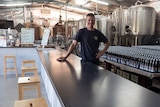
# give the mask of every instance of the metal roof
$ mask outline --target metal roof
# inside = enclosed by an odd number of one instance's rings
[[[0,8],[5,8],[9,5],[17,4],[17,7],[21,2],[21,4],[30,5],[32,4],[32,6],[36,6],[40,4],[45,4],[43,5],[48,6],[59,9],[66,7],[64,6],[79,8],[91,11],[108,12],[113,11],[115,8],[120,6],[121,5],[128,7],[135,4],[137,0],[97,0],[100,1],[109,3],[108,6],[107,6],[103,4],[98,3],[93,0],[84,0],[84,2],[82,5],[82,0],[78,0],[81,1],[80,3],[76,3],[76,0],[0,0]],[[84,13],[80,11],[77,8],[77,10],[69,8],[66,9],[69,11],[77,12]],[[145,3],[153,1],[158,1],[156,0],[139,0],[143,2],[141,3]],[[30,3],[31,4],[26,4],[26,3]]]

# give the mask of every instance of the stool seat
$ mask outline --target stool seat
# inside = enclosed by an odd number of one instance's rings
[[[23,64],[27,64],[29,63],[32,64],[30,63],[35,64],[35,60],[31,59],[29,60],[23,60]]]
[[[23,69],[30,70],[37,70],[37,67],[35,66],[22,66],[22,68],[20,69],[25,70]]]
[[[19,100],[22,100],[24,96],[24,90],[30,90],[34,88],[34,90],[36,86],[37,89],[38,97],[41,97],[40,86],[40,80],[39,76],[35,76],[31,77],[19,77],[18,80],[19,96]],[[26,88],[29,86],[30,86],[30,88]]]
[[[45,99],[43,98],[37,98],[33,99],[23,100],[15,101],[14,106],[15,107],[48,107]]]
[[[5,55],[4,58],[4,78],[6,78],[7,71],[8,72],[15,71],[16,75],[17,78],[18,76],[18,74],[16,62],[16,57],[13,55]],[[10,67],[9,65],[10,63]]]
[[[18,80],[18,84],[22,84],[35,83],[39,83],[40,81],[40,80],[39,76],[35,76],[31,77],[19,77]]]

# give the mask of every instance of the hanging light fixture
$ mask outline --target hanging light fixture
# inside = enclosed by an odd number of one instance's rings
[[[75,3],[79,5],[83,5],[89,1],[87,0],[75,0]]]
[[[85,9],[77,7],[71,6],[67,6],[68,9],[79,11],[88,13],[86,12],[90,12],[90,10]]]
[[[103,1],[97,0],[90,0],[90,1],[101,4],[105,5],[109,5],[109,3]]]
[[[14,4],[0,4],[0,6],[20,6],[31,5],[33,3],[18,3]]]

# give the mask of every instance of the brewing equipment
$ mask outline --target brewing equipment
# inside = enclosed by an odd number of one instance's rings
[[[129,24],[131,27],[131,29],[134,35],[154,35],[155,29],[156,13],[155,9],[152,7],[151,7],[144,5],[136,5],[138,6],[133,6],[129,8]]]
[[[65,21],[64,25],[65,27],[65,31],[66,29],[65,34],[68,40],[68,38],[73,38],[76,34],[78,30],[78,21],[72,20],[67,20],[69,21]]]
[[[110,36],[111,34],[110,30],[111,32],[112,21],[106,17],[102,18],[96,18],[96,22],[97,28],[98,29],[106,36]]]
[[[142,38],[144,38],[144,36],[151,35],[149,36],[153,36],[155,32],[155,26],[156,16],[156,12],[154,8],[152,7],[151,7],[144,5],[135,5],[137,6],[133,6],[128,9],[129,10],[128,25],[131,26],[131,30],[133,34],[135,37],[135,45],[141,45],[142,43]]]
[[[150,35],[148,36],[153,36],[155,34],[155,30],[156,14],[157,14],[154,8],[146,5],[138,4],[140,2],[136,2],[135,5],[130,7],[131,8],[125,9],[122,7],[121,6],[113,11],[112,14],[113,25],[115,26],[116,30],[116,34],[118,38],[118,44],[124,46],[141,45],[144,37]]]
[[[125,29],[128,24],[128,9],[124,8],[121,6],[120,7],[116,9],[112,12],[112,16],[113,26],[115,27],[116,31],[113,31],[112,34],[115,34],[115,38],[117,38],[117,42],[113,43],[116,45],[126,45],[126,36]]]
[[[95,17],[96,19],[95,23],[95,27],[99,30],[111,41],[112,38],[111,37],[112,33],[111,35],[111,29],[113,25],[112,20],[107,17],[103,16],[96,15]]]
[[[65,42],[66,48],[70,48],[69,47],[72,41],[78,30],[78,21],[74,20],[75,19],[71,19],[67,21],[66,20],[64,24],[65,30]]]
[[[78,22],[78,29],[80,29],[86,27],[86,19],[80,19]]]

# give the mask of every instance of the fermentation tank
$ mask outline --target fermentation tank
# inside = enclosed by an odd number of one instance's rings
[[[112,20],[109,18],[105,16],[97,15],[94,17],[96,18],[95,23],[95,28],[102,32],[107,38],[111,43],[112,46],[112,36],[111,31],[113,24]],[[99,48],[101,51],[103,49],[104,45],[103,43],[100,43]]]
[[[136,5],[138,6],[133,6],[129,8],[129,23],[128,23],[131,28],[133,35],[139,36],[146,35],[154,35],[155,31],[155,26],[156,16],[156,12],[154,8],[152,7],[147,6],[143,5]]]
[[[125,28],[128,24],[128,9],[121,7],[120,7],[116,9],[112,12],[112,19],[114,28],[115,26],[116,31],[112,32],[113,33],[115,34],[115,40],[117,37],[118,41],[117,39],[118,43],[116,44],[121,45],[125,45],[126,44],[125,41],[126,43],[125,37],[126,39],[125,34]]]
[[[116,27],[117,31],[119,34],[120,35],[122,36],[125,35],[125,26],[128,25],[128,9],[125,9],[121,7],[116,9],[115,9],[112,14],[113,25]]]
[[[95,16],[96,17],[95,26],[98,30],[99,30],[109,39],[110,39],[111,33],[111,28],[113,24],[113,22],[108,18],[107,17]]]
[[[78,29],[80,29],[86,27],[86,21],[85,20],[87,19],[80,19],[78,22]]]

